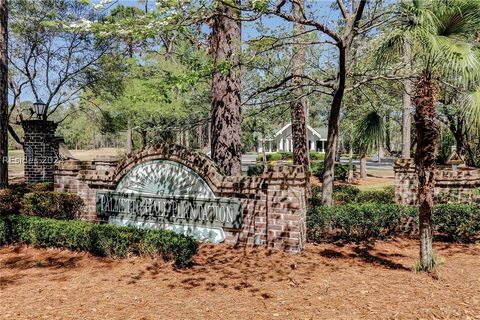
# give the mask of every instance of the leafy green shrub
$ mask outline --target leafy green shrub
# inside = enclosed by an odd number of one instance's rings
[[[475,205],[461,204],[443,204],[435,206],[434,214],[434,222],[437,227],[438,232],[445,233],[448,239],[455,241],[468,241],[470,240],[480,233],[480,207]]]
[[[258,165],[253,165],[248,167],[247,174],[249,176],[255,176],[260,175],[263,173],[264,169],[264,165],[262,164],[256,164]]]
[[[309,210],[307,222],[308,230],[308,238],[313,241],[319,241],[333,239],[356,240],[354,241],[365,240],[371,238],[383,237],[399,230],[402,226],[402,222],[415,215],[415,211],[408,207],[397,205],[379,205],[372,203],[367,203],[363,204],[350,204],[327,207],[322,206],[313,208]]]
[[[3,219],[0,218],[0,246],[8,243],[7,236],[8,236],[7,232],[8,232],[7,226],[8,227],[6,223]]]
[[[372,238],[379,238],[399,232],[410,232],[418,229],[418,209],[414,207],[392,204],[379,204],[369,202],[365,203],[353,203],[328,207],[320,206],[313,207],[309,210],[307,219],[308,237],[311,241],[322,241],[334,239],[352,240],[357,241]],[[437,232],[446,235],[448,239],[455,241],[471,241],[480,234],[480,206],[465,204],[435,205],[434,214],[434,222]]]
[[[324,160],[325,156],[325,153],[313,151],[311,151],[309,152],[310,158],[310,160],[315,161],[320,160]]]
[[[284,160],[289,160],[293,159],[293,153],[288,151],[280,151],[277,153],[281,155],[281,159]]]
[[[131,255],[146,255],[154,257],[160,257],[166,260],[174,259],[176,267],[183,268],[191,264],[192,258],[197,253],[198,243],[192,238],[164,230],[148,230],[129,227],[122,227],[105,224],[100,225],[78,220],[60,220],[20,215],[11,215],[0,218],[0,243],[19,243],[30,244],[36,247],[51,247],[90,252],[95,255],[121,258]]]
[[[346,180],[348,177],[348,165],[337,163],[334,168],[334,178],[337,180]],[[319,178],[318,179],[322,180],[323,178],[324,167],[324,163],[323,161],[313,164],[311,170],[313,175],[317,176]],[[353,170],[355,171],[357,167],[353,166]]]
[[[54,184],[50,182],[41,182],[39,183],[27,184],[26,187],[29,191],[30,192],[42,192],[53,191],[54,189]]]
[[[334,185],[333,192],[333,198],[336,203],[344,203],[353,202],[356,198],[360,191],[361,190],[356,187],[351,185]]]
[[[393,186],[389,186],[383,190],[369,191],[362,191],[358,193],[353,201],[359,203],[363,203],[370,202],[382,204],[391,204],[395,203],[395,195]]]
[[[60,192],[39,191],[35,192],[31,192],[24,195],[22,199],[22,206],[21,213],[32,216],[49,217],[59,219],[73,219],[79,217],[82,211],[84,204],[82,198],[75,194]]]
[[[20,203],[21,196],[10,189],[1,189],[0,192],[0,216],[5,215],[14,214],[19,212],[21,206]]]
[[[336,204],[343,204],[353,202],[361,191],[357,187],[350,185],[339,185],[335,184],[333,188],[333,198]],[[322,188],[317,186],[313,186],[312,191],[312,197],[310,202],[311,206],[317,206],[321,205],[322,192]]]
[[[38,191],[49,191],[53,190],[53,183],[40,183],[32,184],[22,183],[16,184],[11,184],[8,189],[4,189],[0,190],[0,216],[3,215],[16,214],[20,212],[22,207],[22,198],[26,193]]]
[[[279,153],[270,153],[272,154],[267,154],[266,157],[267,161],[277,161],[282,159],[282,155]]]
[[[333,198],[336,204],[359,203],[395,204],[394,187],[388,187],[383,190],[373,191],[362,191],[358,188],[354,186],[345,184],[343,185],[334,185],[333,194]],[[321,189],[322,188],[318,187],[312,190],[312,197],[311,206],[321,205]]]

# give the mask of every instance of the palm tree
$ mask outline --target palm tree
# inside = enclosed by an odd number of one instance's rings
[[[359,146],[360,162],[360,174],[361,178],[366,178],[366,156],[369,151],[375,148],[381,147],[383,142],[385,139],[385,133],[386,131],[384,121],[377,111],[372,111],[365,115],[361,120],[357,127],[356,134],[356,139],[358,148]]]
[[[480,31],[480,2],[476,0],[441,0],[421,1],[415,0],[410,3],[402,3],[399,7],[399,18],[396,22],[394,31],[390,33],[381,48],[378,57],[391,62],[393,57],[402,56],[405,38],[409,41],[412,53],[413,70],[418,70],[416,84],[413,101],[416,108],[415,121],[417,144],[415,159],[418,182],[419,228],[420,238],[420,268],[425,271],[433,271],[434,263],[432,246],[433,230],[433,204],[434,170],[436,151],[436,140],[439,134],[439,128],[436,118],[437,89],[440,82],[446,82],[459,88],[466,92],[478,87],[480,78],[480,54],[478,50],[478,42],[475,38]],[[478,114],[473,111],[479,108],[478,100],[471,99],[468,105],[472,110],[471,114]]]

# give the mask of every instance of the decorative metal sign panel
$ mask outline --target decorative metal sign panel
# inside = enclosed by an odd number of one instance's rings
[[[116,192],[98,192],[96,198],[97,214],[109,217],[109,223],[124,226],[133,226],[152,229],[164,229],[191,236],[201,241],[222,242],[225,237],[223,228],[240,228],[242,221],[242,214],[241,203],[238,199],[228,198],[216,198],[213,192],[206,182],[192,170],[176,162],[165,160],[153,160],[136,166],[124,176],[117,186]]]
[[[202,199],[190,197],[170,196],[157,196],[145,194],[129,194],[114,192],[97,192],[97,214],[107,216],[115,216],[116,219],[123,218],[138,222],[152,222],[161,224],[168,223],[183,225],[187,224],[196,226],[230,228],[239,228],[241,224],[240,202],[236,200],[222,198]]]
[[[152,160],[136,166],[124,176],[117,186],[116,191],[123,193],[142,193],[165,196],[169,195],[174,196],[190,196],[200,198],[215,198],[214,194],[206,182],[191,169],[179,163],[166,160]]]

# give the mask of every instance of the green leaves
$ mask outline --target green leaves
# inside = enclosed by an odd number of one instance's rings
[[[468,125],[471,130],[477,130],[477,132],[480,132],[480,86],[478,86],[475,91],[469,94],[465,95],[461,103],[464,107],[462,112],[464,113]]]
[[[366,152],[381,145],[385,138],[385,126],[383,118],[375,111],[371,111],[361,120],[358,126],[356,134],[356,141],[358,141],[361,151]]]

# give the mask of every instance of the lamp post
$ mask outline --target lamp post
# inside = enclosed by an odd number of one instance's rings
[[[40,99],[33,103],[33,107],[34,111],[36,114],[38,119],[42,119],[43,115],[44,116],[47,106],[41,99]]]

